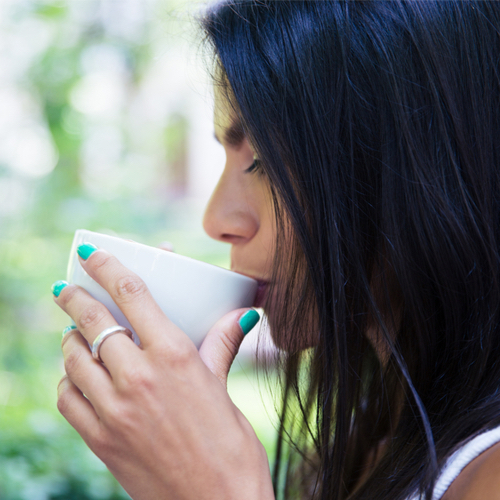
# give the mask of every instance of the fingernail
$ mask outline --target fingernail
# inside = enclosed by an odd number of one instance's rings
[[[97,250],[97,247],[91,243],[84,243],[80,245],[79,245],[77,249],[78,254],[83,260],[87,260],[90,256],[91,254]]]
[[[260,318],[259,314],[255,310],[251,309],[242,315],[239,320],[239,324],[242,330],[244,335],[248,334],[258,322]]]
[[[64,329],[62,333],[62,337],[63,337],[70,332],[75,330],[78,328],[74,325],[70,325],[65,328]]]
[[[51,288],[52,292],[55,297],[59,297],[59,296],[61,292],[69,283],[63,280],[59,280],[59,281],[54,282]]]
[[[170,252],[174,252],[174,248],[172,244],[170,242],[166,241],[159,243],[158,247],[162,249]]]

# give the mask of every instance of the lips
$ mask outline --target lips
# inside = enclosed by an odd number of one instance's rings
[[[238,270],[235,266],[231,266],[231,271],[235,272],[256,280],[258,284],[256,293],[252,307],[257,308],[261,307],[264,303],[265,298],[267,289],[269,282],[261,279],[249,273]]]

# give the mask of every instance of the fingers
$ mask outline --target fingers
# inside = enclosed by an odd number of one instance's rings
[[[260,318],[258,313],[252,309],[239,309],[229,313],[219,320],[212,328],[205,339],[199,351],[200,356],[212,373],[217,377],[225,388],[227,385],[227,378],[230,368],[239,349],[239,347],[244,337],[257,323]]]
[[[67,284],[55,292],[55,301],[74,321],[79,331],[91,346],[95,339],[103,330],[118,324],[104,305],[96,300],[80,287]],[[106,339],[101,345],[100,356],[113,378],[118,373],[123,365],[129,365],[134,363],[141,351],[125,334],[116,334]],[[89,362],[93,365],[99,365],[92,357],[87,346],[84,345],[89,357]],[[70,338],[63,340],[63,348],[74,334],[69,334]]]
[[[96,363],[92,356],[86,341],[77,330],[73,330],[63,338],[62,347],[65,370],[72,383],[77,386],[80,391],[86,395],[95,406],[97,413],[100,414],[98,401],[108,401],[113,391],[111,379],[109,374],[102,364]]]
[[[73,427],[77,430],[87,444],[96,440],[101,431],[101,423],[91,403],[84,396],[77,386],[66,376],[60,382],[58,388],[58,398],[57,405],[60,412],[69,423]]]
[[[81,263],[86,272],[105,289],[126,317],[140,338],[142,346],[146,349],[158,340],[158,333],[167,327],[169,332],[169,340],[174,343],[184,343],[189,340],[185,334],[167,318],[151,295],[145,283],[134,273],[125,267],[113,256],[104,250],[95,250],[83,254],[86,259],[81,258]]]
[[[174,248],[172,244],[171,243],[167,241],[162,241],[158,246],[160,249],[171,252],[174,252]]]

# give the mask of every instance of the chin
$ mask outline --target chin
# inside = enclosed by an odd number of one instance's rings
[[[288,283],[279,286],[275,281],[269,282],[258,280],[258,287],[253,307],[258,307],[264,311],[271,339],[278,350],[291,354],[315,347],[319,344],[319,332],[318,311],[314,296],[311,290],[305,287],[303,282],[299,280],[296,286]]]
[[[276,348],[281,351],[292,354],[312,348],[316,347],[319,343],[319,328],[317,322],[317,315],[311,314],[308,319],[301,315],[297,316],[297,309],[293,308],[294,316],[284,319],[284,312],[268,301],[260,308],[262,308],[265,314],[271,338]]]

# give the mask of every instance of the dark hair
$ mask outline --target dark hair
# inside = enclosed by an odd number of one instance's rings
[[[499,268],[500,204],[500,3],[455,1],[228,1],[216,4],[204,16],[203,27],[215,53],[220,83],[242,122],[274,194],[278,228],[277,254],[273,281],[279,293],[270,295],[268,308],[273,335],[283,357],[284,386],[274,480],[278,497],[333,499],[406,499],[415,491],[430,498],[437,472],[452,451],[476,434],[500,424],[500,293]]]

